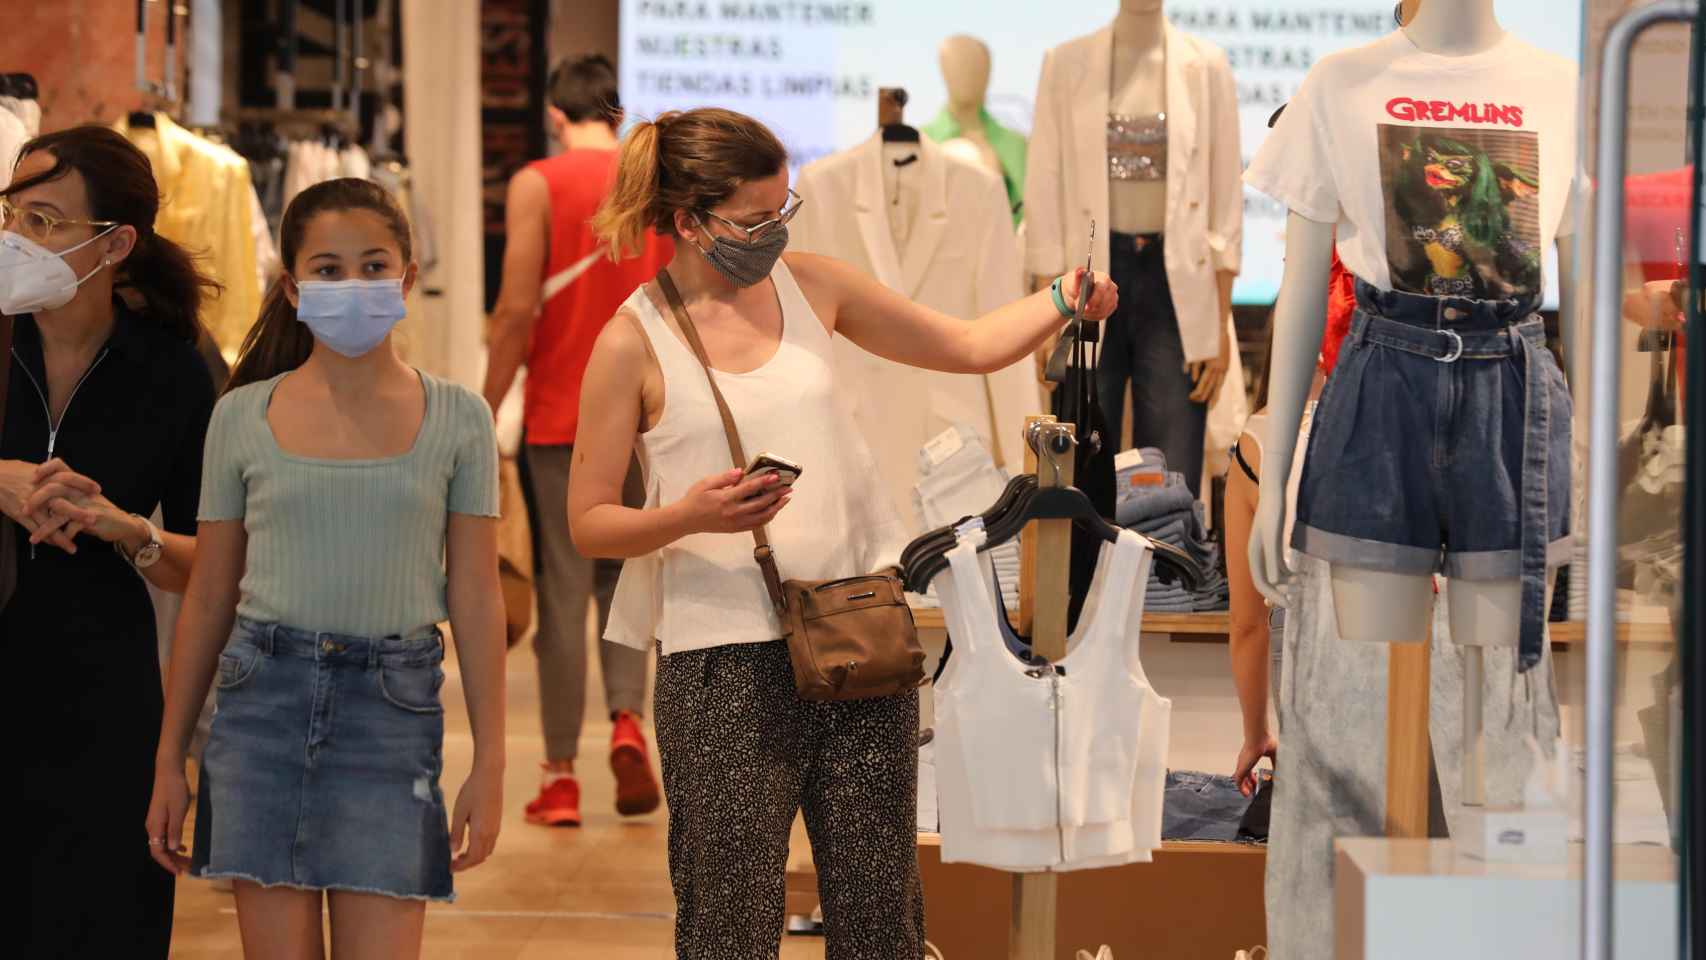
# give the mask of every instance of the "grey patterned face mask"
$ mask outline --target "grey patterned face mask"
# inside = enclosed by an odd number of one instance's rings
[[[767,277],[787,245],[789,237],[788,226],[784,223],[780,223],[768,230],[755,241],[738,241],[723,237],[714,237],[710,251],[694,246],[720,275],[739,287],[748,287]]]

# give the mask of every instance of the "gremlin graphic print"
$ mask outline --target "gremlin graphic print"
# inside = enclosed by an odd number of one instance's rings
[[[1490,130],[1381,124],[1379,128],[1381,175],[1387,218],[1386,243],[1392,286],[1399,291],[1435,296],[1497,300],[1526,296],[1541,290],[1542,276],[1539,219],[1539,148],[1535,131]]]

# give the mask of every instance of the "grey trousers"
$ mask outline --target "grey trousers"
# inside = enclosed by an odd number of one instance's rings
[[[1283,661],[1278,699],[1280,738],[1266,867],[1267,946],[1271,960],[1332,960],[1334,940],[1334,841],[1340,837],[1380,836],[1384,828],[1385,782],[1386,681],[1388,644],[1344,641],[1337,633],[1328,564],[1299,554],[1284,623]],[[1549,648],[1536,668],[1518,676],[1513,646],[1484,650],[1485,769],[1487,802],[1493,804],[1519,803],[1532,760],[1523,736],[1533,734],[1548,748],[1560,729]],[[1447,612],[1449,582],[1436,601],[1430,657],[1430,733],[1440,795],[1437,800],[1447,826],[1455,828],[1460,809],[1461,761],[1462,648],[1451,640]]]
[[[539,574],[536,580],[539,613],[534,645],[537,658],[542,725],[548,761],[575,759],[587,702],[587,612],[589,600],[596,602],[599,655],[607,710],[643,713],[649,653],[602,640],[621,562],[593,560],[580,556],[569,535],[566,501],[572,455],[571,445],[527,445],[525,457],[536,527]],[[636,506],[644,501],[639,471],[632,466],[624,490],[624,501]]]

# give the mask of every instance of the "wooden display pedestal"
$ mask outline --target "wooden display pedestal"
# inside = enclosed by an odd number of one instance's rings
[[[1058,874],[1054,957],[1072,958],[1077,950],[1109,945],[1116,960],[1131,958],[1154,960],[1234,957],[1235,952],[1265,942],[1264,878],[1266,847],[1246,844],[1167,842],[1152,863]],[[973,865],[941,863],[939,837],[920,833],[918,850],[928,937],[948,960],[992,960],[1008,954],[1015,874]]]
[[[1572,958],[1580,956],[1581,902],[1581,845],[1574,845],[1569,863],[1550,865],[1489,864],[1458,853],[1451,840],[1358,838],[1337,840],[1335,878],[1336,956],[1339,960],[1411,960],[1494,958]],[[1618,846],[1613,852],[1615,957],[1624,958],[1679,957],[1677,941],[1679,897],[1675,856],[1666,847]]]

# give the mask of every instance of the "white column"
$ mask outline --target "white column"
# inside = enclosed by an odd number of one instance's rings
[[[405,149],[420,200],[431,210],[439,261],[434,269],[421,273],[421,314],[413,319],[412,359],[421,369],[478,390],[485,368],[483,289],[484,283],[479,54],[479,4],[403,0]]]

